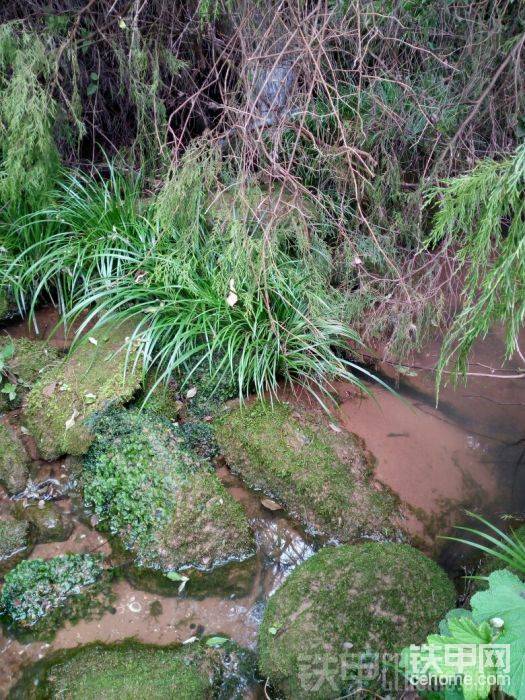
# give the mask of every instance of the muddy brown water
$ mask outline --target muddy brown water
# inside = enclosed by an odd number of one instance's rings
[[[383,389],[374,389],[374,398],[360,398],[350,385],[337,385],[341,402],[333,417],[335,423],[363,437],[377,460],[376,477],[399,495],[405,519],[403,525],[416,545],[439,560],[455,577],[462,569],[466,552],[436,538],[440,534],[450,532],[453,525],[465,519],[465,506],[496,517],[507,512],[519,517],[525,513],[525,380],[511,381],[472,377],[466,387],[443,389],[440,405],[436,410],[432,371],[438,352],[437,343],[409,360],[415,376],[398,375],[387,362],[379,365],[379,369],[397,383],[404,402]],[[310,557],[321,544],[280,511],[270,512],[261,505],[262,495],[251,492],[223,465],[218,465],[218,475],[236,499],[243,503],[256,535],[257,554],[254,560],[225,568],[223,577],[203,594],[192,591],[191,581],[181,594],[162,594],[136,587],[124,576],[113,583],[114,605],[103,617],[65,624],[50,642],[35,641],[24,643],[0,633],[0,697],[4,697],[24,667],[54,651],[95,641],[114,642],[132,637],[147,643],[168,644],[204,635],[225,634],[248,648],[256,649],[257,634],[266,601],[296,565]],[[68,541],[37,545],[30,557],[49,557],[68,552],[112,552],[107,539],[88,525],[74,502],[65,498],[56,502],[75,521],[75,529]],[[56,312],[44,309],[38,316],[39,334],[24,323],[14,323],[5,329],[14,337],[48,337],[56,322]],[[475,361],[488,368],[501,365],[501,335],[494,333],[475,350]],[[33,472],[39,478],[50,475],[65,482],[68,471],[63,459],[53,463],[34,461]],[[68,347],[67,334],[60,330],[51,341],[59,347]],[[0,494],[0,514],[10,508],[6,493]]]

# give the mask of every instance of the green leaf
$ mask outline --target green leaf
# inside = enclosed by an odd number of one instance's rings
[[[98,89],[98,85],[95,83],[90,83],[87,88],[87,95],[90,96],[91,96],[96,93]]]
[[[95,72],[91,72],[90,75],[90,80],[93,82],[95,82],[99,80],[99,75]]]
[[[502,683],[501,688],[508,694],[519,699],[525,698],[525,584],[514,574],[507,570],[497,570],[488,576],[489,589],[475,594],[472,598],[471,605],[473,612],[473,619],[478,622],[490,620],[494,618],[500,618],[505,622],[502,631],[496,643],[510,646],[510,672],[506,674],[502,673],[504,679],[508,674],[508,682]]]
[[[169,580],[174,581],[187,581],[188,577],[181,574],[175,571],[171,572],[166,573],[166,576]]]
[[[468,676],[469,682],[463,685],[463,693],[465,700],[484,700],[488,697],[491,687],[487,680],[496,673],[495,667],[489,662],[485,662],[481,671],[478,662],[479,654],[482,653],[478,645],[491,644],[493,637],[492,627],[484,620],[478,627],[468,615],[458,615],[457,611],[451,611],[445,622],[449,635],[430,635],[427,639],[427,644],[420,647],[404,649],[401,656],[401,665],[406,671],[406,676],[414,678],[431,675],[449,679],[451,686],[458,676]],[[477,648],[473,658],[471,649],[474,644]]]
[[[206,645],[212,647],[216,647],[221,646],[230,640],[226,637],[214,636],[215,637],[211,637],[206,641]]]

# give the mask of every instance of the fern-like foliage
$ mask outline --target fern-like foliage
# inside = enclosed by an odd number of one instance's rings
[[[450,366],[454,381],[467,372],[469,352],[477,338],[484,337],[495,323],[502,323],[505,329],[506,355],[508,359],[516,350],[518,334],[525,321],[525,144],[518,146],[515,154],[499,162],[491,159],[482,160],[470,173],[448,180],[443,186],[435,188],[430,192],[429,203],[440,202],[428,243],[434,246],[443,241],[445,245],[460,245],[456,253],[460,271],[466,269],[461,312],[456,317],[443,343],[437,370],[437,385],[441,383],[446,366]]]

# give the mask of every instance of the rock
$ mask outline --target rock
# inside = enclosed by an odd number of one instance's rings
[[[73,698],[115,700],[141,700],[146,696],[156,699],[173,698],[177,700],[210,700],[214,698],[225,700],[239,700],[244,697],[247,688],[253,684],[253,655],[228,641],[224,648],[214,649],[201,642],[165,647],[144,644],[129,641],[109,646],[98,642],[71,650],[62,651],[28,669],[11,692],[10,697],[14,699],[35,700],[42,697],[51,698]]]
[[[140,366],[133,371],[134,357],[133,352],[127,362],[127,350],[123,346],[132,329],[126,325],[111,329],[105,328],[87,335],[97,343],[88,342],[88,337],[64,360],[42,375],[29,394],[23,415],[23,422],[35,439],[42,458],[52,460],[64,454],[81,455],[87,451],[93,439],[90,423],[93,417],[111,406],[124,404],[131,399],[141,384]]]
[[[307,525],[312,530],[348,543],[363,535],[379,537],[391,536],[394,532],[393,518],[396,514],[396,499],[387,489],[373,480],[374,459],[357,436],[344,432],[333,432],[325,423],[324,417],[317,413],[295,410],[293,415],[288,405],[276,403],[272,405],[258,401],[251,405],[235,409],[217,419],[214,423],[217,441],[232,471],[239,474],[250,488],[262,491],[265,495],[279,502],[293,516]]]
[[[42,506],[39,504],[32,503],[26,507],[20,502],[15,506],[15,517],[34,526],[37,542],[42,543],[54,541],[63,541],[68,539],[72,533],[74,526],[72,520],[67,517],[57,505],[49,501],[42,501]]]
[[[99,520],[98,527],[120,537],[124,547],[133,553],[136,565],[168,572],[187,566],[208,570],[228,561],[245,559],[254,552],[254,539],[241,505],[237,503],[221,483],[211,466],[188,449],[181,434],[167,421],[158,415],[118,409],[103,416],[96,425],[97,437],[84,461],[83,480],[84,503]]]
[[[410,546],[403,544],[369,542],[365,544],[324,548],[294,570],[278,591],[270,599],[259,631],[260,673],[280,689],[285,697],[299,700],[303,698],[327,699],[343,696],[355,690],[356,682],[352,683],[351,664],[365,650],[379,654],[400,652],[406,645],[423,643],[429,633],[434,632],[440,619],[456,603],[453,585],[438,565]],[[320,674],[324,668],[329,670],[324,678]]]
[[[0,423],[0,483],[7,489],[9,493],[16,493],[21,491],[25,488],[28,475],[29,458],[22,443],[12,428],[4,423]]]
[[[18,309],[14,300],[9,292],[6,288],[0,288],[0,323],[12,319],[18,315]]]
[[[7,573],[0,597],[0,611],[15,628],[34,628],[44,622],[48,623],[56,617],[60,623],[66,618],[65,609],[90,591],[96,592],[95,585],[102,579],[104,571],[101,556],[86,554],[69,554],[55,557],[47,560],[40,559],[24,560]]]
[[[15,520],[0,519],[0,574],[4,574],[8,570],[18,564],[23,558],[28,556],[33,548],[30,533],[30,526],[26,523],[22,523]]]

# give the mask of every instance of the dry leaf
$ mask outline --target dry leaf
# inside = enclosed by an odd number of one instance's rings
[[[273,511],[275,511],[282,510],[282,506],[278,503],[273,500],[268,498],[265,498],[261,500],[261,505],[268,510]]]
[[[70,429],[71,428],[75,425],[75,421],[78,416],[79,416],[79,413],[75,408],[70,418],[65,422],[65,426],[66,430]]]
[[[332,430],[337,433],[341,433],[342,431],[342,429],[338,426],[333,423],[330,423],[329,425]]]
[[[193,387],[187,390],[186,397],[188,399],[190,399],[196,396],[197,392],[197,391],[196,387]]]
[[[45,387],[42,391],[43,396],[50,399],[54,392],[57,385],[57,382],[55,381]]]

